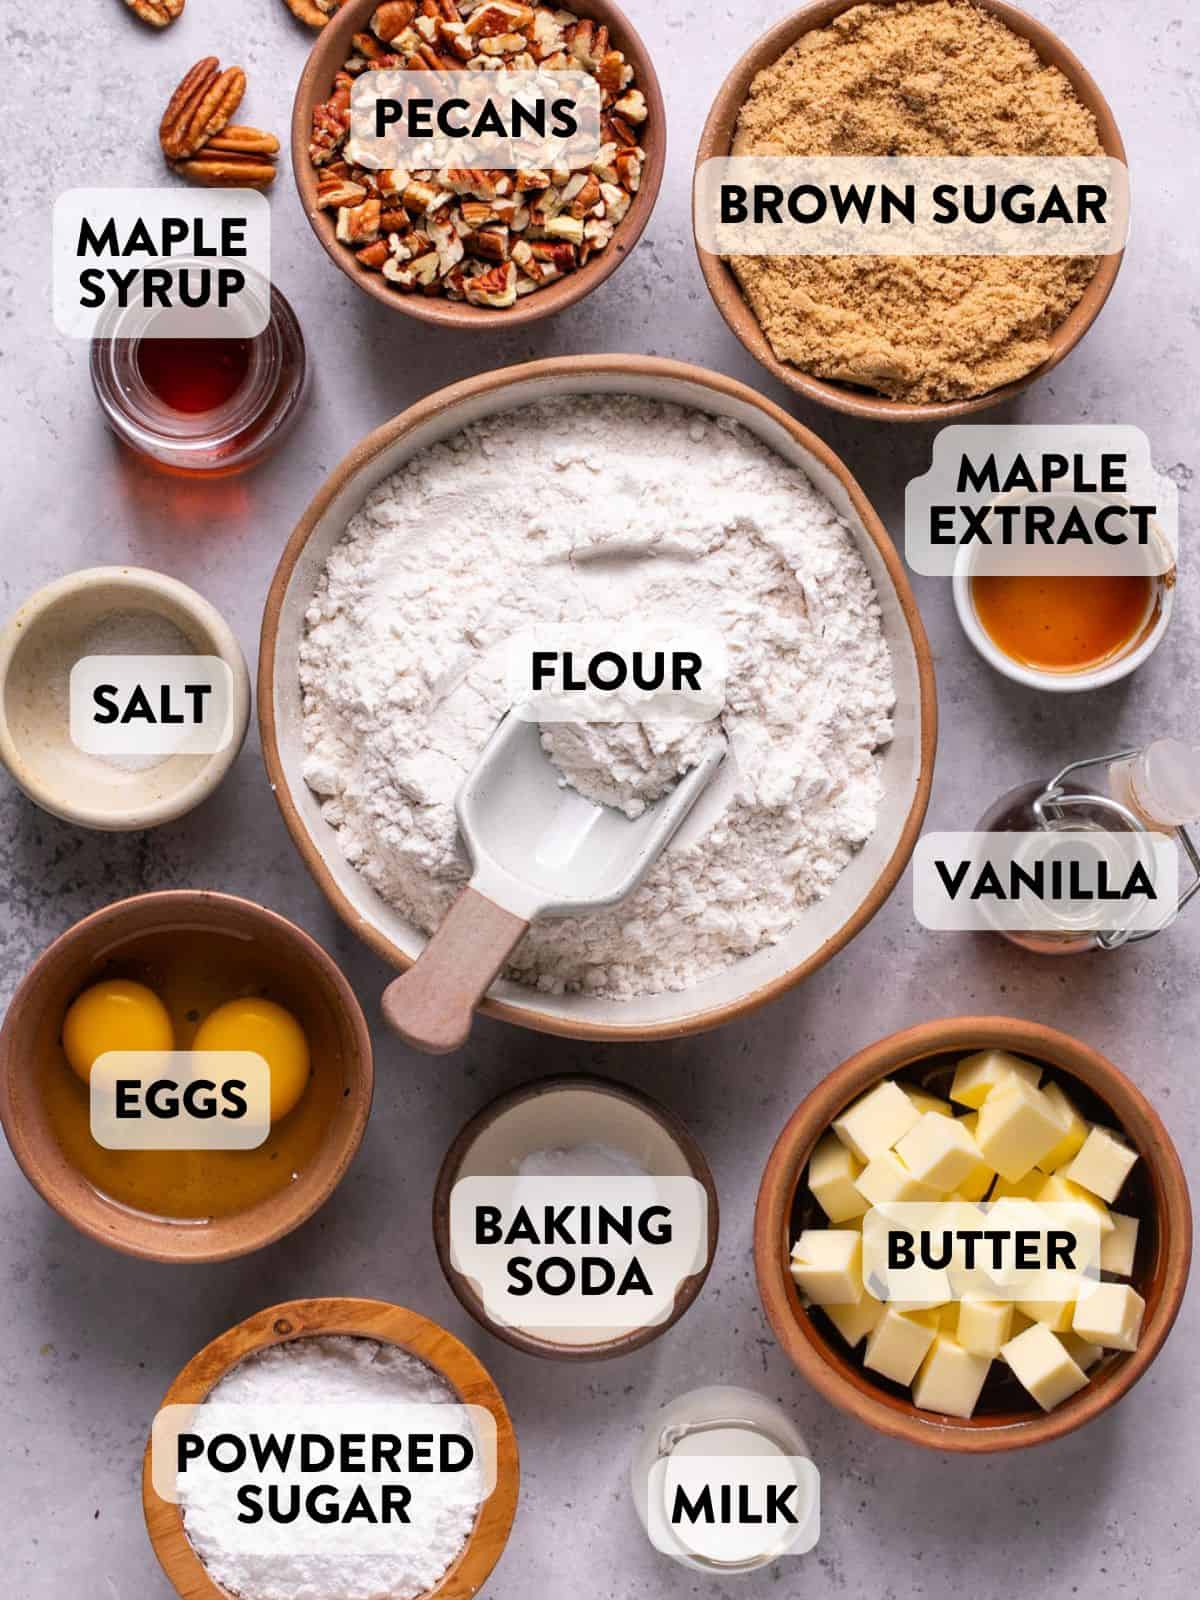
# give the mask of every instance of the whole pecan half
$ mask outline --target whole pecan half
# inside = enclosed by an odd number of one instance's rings
[[[273,157],[278,154],[280,147],[279,139],[271,133],[249,126],[230,123],[219,133],[208,139],[203,147],[204,153],[229,153]]]
[[[186,0],[125,0],[126,5],[143,21],[152,26],[159,28],[164,28],[177,18],[183,11]]]
[[[274,181],[277,169],[275,164],[269,157],[241,152],[214,152],[210,144],[192,157],[170,163],[177,174],[194,183],[212,187],[244,187],[264,189]]]
[[[173,94],[160,123],[160,142],[164,155],[172,162],[194,155],[210,138],[219,133],[228,125],[242,100],[246,84],[245,72],[238,66],[220,71],[217,58],[209,56],[196,63],[185,76]]]

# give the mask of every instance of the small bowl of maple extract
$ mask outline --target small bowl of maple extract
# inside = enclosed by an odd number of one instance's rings
[[[1074,572],[1061,559],[1016,557],[1002,549],[960,548],[953,577],[954,600],[960,622],[973,647],[996,671],[1028,687],[1070,693],[1101,688],[1134,672],[1156,650],[1169,625],[1173,609],[1176,573],[1153,539],[1143,554],[1132,553],[1118,565],[1101,557],[1080,563]]]
[[[263,286],[270,299],[269,317],[261,332],[239,337],[236,321],[221,337],[181,337],[178,320],[136,306],[114,311],[92,342],[90,368],[94,388],[109,427],[130,449],[164,469],[191,474],[226,475],[250,468],[278,443],[295,418],[304,390],[306,374],[305,346],[297,318],[280,290]]]

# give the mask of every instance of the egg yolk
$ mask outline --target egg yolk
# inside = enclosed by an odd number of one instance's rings
[[[129,980],[107,980],[94,985],[79,995],[67,1011],[62,1028],[62,1043],[70,1066],[85,1083],[89,1082],[93,1065],[100,1056],[109,1051],[168,1051],[174,1049],[174,1030],[166,1008],[156,994],[144,985]]]
[[[272,1124],[280,1121],[294,1109],[305,1091],[310,1071],[310,1056],[305,1034],[293,1016],[281,1006],[267,999],[251,998],[230,1001],[218,1007],[199,1026],[192,1045],[192,1050],[235,1051],[254,1052],[266,1060],[270,1073],[270,1117]]]

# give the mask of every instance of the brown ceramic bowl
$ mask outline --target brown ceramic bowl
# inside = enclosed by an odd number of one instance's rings
[[[520,1351],[559,1360],[588,1360],[623,1355],[643,1347],[673,1327],[695,1300],[708,1275],[716,1249],[719,1223],[718,1195],[706,1158],[682,1122],[663,1106],[637,1090],[600,1077],[573,1075],[544,1079],[518,1087],[494,1100],[464,1127],[447,1152],[436,1184],[433,1208],[434,1241],[444,1274],[463,1307],[487,1330]],[[537,1150],[570,1148],[582,1142],[596,1142],[624,1152],[653,1176],[695,1178],[707,1194],[707,1253],[702,1269],[681,1282],[667,1319],[611,1335],[607,1330],[574,1330],[570,1341],[516,1328],[497,1320],[486,1309],[475,1284],[451,1262],[450,1201],[455,1182],[466,1176],[514,1176],[523,1157]]]
[[[215,1262],[246,1255],[285,1236],[316,1212],[340,1182],[362,1139],[372,1099],[373,1067],[369,1032],[352,989],[328,954],[294,923],[250,901],[209,891],[178,890],[146,894],[120,901],[83,919],[55,940],[36,961],[13,996],[0,1035],[0,1119],[14,1155],[29,1181],[57,1212],[87,1236],[126,1254],[164,1262]],[[241,941],[270,979],[271,992],[294,1013],[307,1034],[313,1057],[342,1087],[314,1160],[291,1185],[247,1209],[203,1222],[178,1222],[132,1210],[105,1197],[68,1159],[50,1122],[38,1079],[58,1051],[63,1014],[82,989],[106,976],[130,941],[202,935],[207,932]]]
[[[1140,1091],[1105,1057],[1067,1034],[1036,1023],[1001,1017],[957,1017],[929,1023],[888,1036],[840,1065],[803,1101],[780,1135],[762,1178],[755,1221],[755,1261],[761,1297],[775,1334],[800,1373],[834,1405],[885,1434],[933,1449],[973,1454],[1017,1449],[1056,1439],[1089,1422],[1121,1398],[1144,1373],[1162,1347],[1180,1308],[1188,1278],[1192,1243],[1191,1206],[1181,1163],[1165,1127]],[[1131,1199],[1122,1201],[1142,1222],[1132,1283],[1147,1303],[1139,1348],[1131,1354],[1110,1352],[1092,1372],[1088,1386],[1047,1414],[1032,1404],[1012,1379],[1004,1386],[1003,1403],[966,1421],[916,1409],[905,1390],[865,1371],[829,1324],[803,1307],[788,1268],[790,1246],[804,1215],[804,1170],[816,1141],[846,1106],[881,1079],[894,1074],[938,1084],[938,1069],[948,1072],[955,1058],[986,1048],[1005,1049],[1039,1063],[1068,1085],[1082,1112],[1121,1128],[1142,1157],[1128,1180]]]
[[[831,409],[876,421],[945,421],[986,409],[1013,397],[1047,374],[1069,354],[1097,317],[1114,285],[1124,252],[1103,256],[1082,297],[1050,336],[1052,354],[1044,363],[1022,377],[984,394],[953,401],[913,403],[891,399],[868,390],[814,376],[776,358],[729,265],[721,258],[701,249],[696,241],[701,269],[712,297],[732,332],[774,377],[793,390]],[[696,158],[697,171],[707,159],[730,155],[741,108],[758,73],[778,60],[803,34],[824,27],[861,0],[819,0],[779,22],[751,46],[725,79],[705,123]],[[1105,154],[1125,162],[1125,150],[1114,116],[1095,81],[1065,44],[1042,22],[1002,0],[973,0],[1031,43],[1041,60],[1061,70],[1080,99],[1096,117]]]
[[[316,208],[318,174],[308,155],[313,110],[330,96],[334,75],[352,53],[351,36],[366,30],[380,0],[347,0],[318,34],[297,89],[292,118],[292,166],[304,212],[327,254],[354,283],[384,305],[427,323],[462,331],[494,331],[528,325],[578,302],[610,277],[636,245],[650,218],[662,181],[666,151],[666,116],[660,84],[646,47],[623,12],[609,0],[581,0],[577,13],[609,28],[614,45],[625,53],[647,102],[648,116],[642,130],[641,144],[646,156],[638,192],[608,246],[584,267],[523,298],[509,309],[489,308],[397,290],[379,273],[357,267],[354,250],[336,240],[336,214]]]
[[[515,1515],[519,1486],[519,1462],[515,1435],[504,1401],[486,1369],[464,1344],[429,1319],[386,1302],[341,1297],[292,1301],[263,1310],[212,1341],[183,1368],[163,1399],[163,1406],[201,1403],[228,1371],[251,1354],[288,1341],[327,1335],[361,1337],[400,1347],[425,1361],[444,1377],[464,1404],[478,1405],[491,1413],[497,1429],[497,1486],[481,1507],[465,1547],[437,1585],[418,1600],[470,1600],[482,1587],[502,1554]],[[148,1535],[162,1569],[182,1600],[239,1600],[212,1579],[188,1539],[179,1507],[160,1498],[153,1486],[151,1446],[148,1441],[143,1461],[143,1503]]]
[[[932,781],[937,715],[932,659],[915,601],[894,543],[847,467],[817,436],[744,384],[688,364],[648,357],[609,355],[549,359],[480,375],[429,395],[363,439],[321,486],[285,547],[268,595],[260,641],[258,695],[261,742],[273,792],[304,861],[339,914],[380,957],[402,971],[412,964],[426,941],[422,933],[376,894],[347,860],[304,777],[303,713],[296,665],[309,604],[324,563],[369,492],[421,450],[472,422],[522,406],[568,396],[632,394],[734,419],[781,455],[802,468],[846,520],[875,586],[896,681],[895,739],[882,756],[883,795],[877,829],[819,904],[808,908],[780,942],[708,977],[690,990],[620,1000],[581,994],[550,995],[500,978],[480,1006],[486,1014],[541,1031],[577,1038],[634,1041],[694,1034],[746,1015],[795,985],[843,948],[870,920],[896,885],[919,835]]]

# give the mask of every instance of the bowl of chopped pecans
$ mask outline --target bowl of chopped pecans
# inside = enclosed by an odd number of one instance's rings
[[[605,280],[631,251],[649,219],[660,187],[665,157],[665,116],[659,83],[645,47],[621,11],[607,0],[587,0],[585,17],[545,5],[493,0],[348,0],[321,31],[300,81],[293,112],[293,167],[305,212],[319,240],[335,263],[373,298],[424,321],[450,327],[485,328],[528,323],[571,306]],[[543,168],[382,168],[363,164],[350,134],[351,98],[356,79],[372,71],[496,71],[498,64],[511,72],[584,72],[596,78],[600,91],[600,150],[586,163]]]

